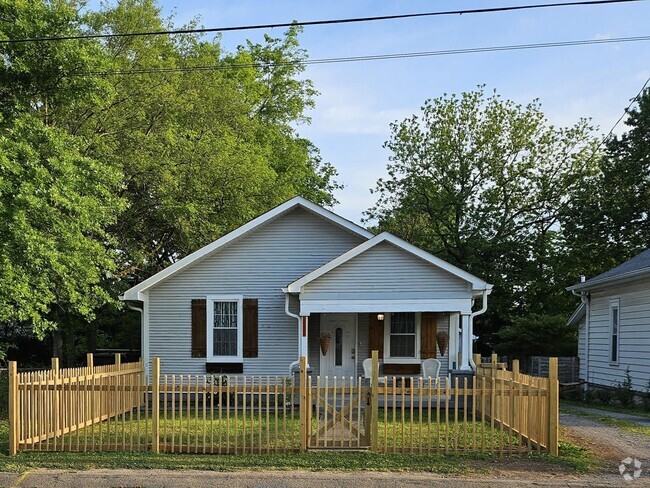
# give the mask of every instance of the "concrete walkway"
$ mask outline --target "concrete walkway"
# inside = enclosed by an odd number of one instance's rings
[[[102,469],[75,472],[59,470],[44,470],[40,469],[20,474],[0,473],[0,485],[18,488],[45,487],[50,488],[144,487],[186,487],[190,488],[224,486],[231,488],[345,488],[352,486],[359,488],[445,487],[452,488],[475,487],[595,487],[650,486],[650,478],[644,477],[626,484],[622,477],[614,473],[596,477],[544,477],[540,479],[499,477],[480,477],[446,476],[422,473],[333,472],[285,471],[241,471],[224,473],[205,471],[194,471]]]

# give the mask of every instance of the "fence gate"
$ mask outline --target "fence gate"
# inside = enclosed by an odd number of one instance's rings
[[[314,378],[308,377],[308,383],[310,415],[308,439],[308,447],[323,449],[364,448],[369,446],[368,432],[370,428],[366,425],[370,417],[365,410],[370,408],[368,399],[369,389],[362,378],[347,377],[318,377]]]

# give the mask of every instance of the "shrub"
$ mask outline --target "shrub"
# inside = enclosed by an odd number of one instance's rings
[[[643,405],[645,410],[649,412],[650,412],[650,381],[649,379],[646,388],[646,394],[643,399]]]
[[[614,392],[607,388],[600,388],[595,391],[595,396],[596,400],[604,405],[610,405],[614,398]]]
[[[625,373],[625,377],[623,381],[615,383],[615,398],[623,407],[627,407],[632,406],[634,402],[635,394],[632,388],[632,379],[629,367],[627,367]]]

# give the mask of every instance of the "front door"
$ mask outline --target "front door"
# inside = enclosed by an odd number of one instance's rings
[[[321,332],[328,331],[332,334],[329,348],[324,356],[321,350],[320,359],[320,375],[332,377],[351,376],[356,376],[356,356],[357,318],[356,314],[350,313],[332,313],[328,314],[321,314]]]

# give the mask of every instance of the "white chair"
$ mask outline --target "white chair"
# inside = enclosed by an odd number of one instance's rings
[[[437,386],[439,379],[439,373],[441,365],[440,361],[434,358],[430,358],[423,361],[421,365],[422,375],[425,381],[430,378],[434,378],[433,384]]]
[[[368,358],[362,361],[362,363],[364,372],[364,378],[369,379],[369,381],[372,377],[372,358]],[[380,376],[378,379],[378,383],[381,384],[385,384],[386,382],[386,378]]]

